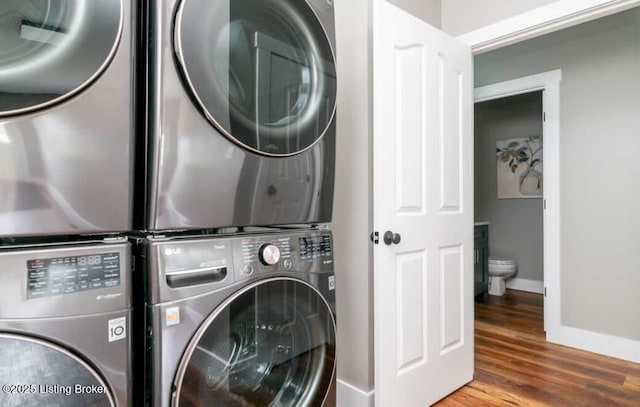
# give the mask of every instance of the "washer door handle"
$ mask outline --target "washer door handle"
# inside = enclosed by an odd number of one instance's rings
[[[401,239],[401,235],[397,233],[393,233],[392,231],[386,231],[383,237],[383,240],[386,245],[396,244],[396,245],[400,243]]]

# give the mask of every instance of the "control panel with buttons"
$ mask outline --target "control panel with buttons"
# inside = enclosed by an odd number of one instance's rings
[[[154,242],[151,246],[155,256],[151,256],[151,265],[159,271],[149,282],[153,301],[172,300],[180,297],[179,291],[188,290],[194,294],[220,289],[232,285],[269,276],[294,276],[299,273],[314,274],[326,273],[328,277],[333,275],[333,258],[332,235],[329,230],[308,229],[280,231],[270,233],[231,235],[187,239],[177,238]]]
[[[176,240],[158,243],[158,254],[167,284],[173,289],[208,284],[224,286],[248,279],[258,277],[268,273],[317,273],[333,271],[332,234],[327,230],[297,230],[264,234],[253,234],[186,240]]]
[[[236,279],[243,279],[267,273],[282,272],[305,272],[310,273],[328,271],[332,270],[333,263],[332,238],[330,231],[312,230],[314,231],[296,231],[283,233],[262,235],[247,235],[234,239],[234,260],[236,268]]]

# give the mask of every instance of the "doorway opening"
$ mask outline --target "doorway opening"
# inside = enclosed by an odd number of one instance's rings
[[[543,199],[544,181],[543,174],[544,162],[543,147],[544,143],[543,126],[543,90],[535,91],[476,103],[474,111],[474,198],[476,234],[480,234],[488,257],[483,268],[488,267],[488,283],[482,295],[505,296],[505,288],[528,292],[540,295],[544,293]]]
[[[475,136],[475,222],[487,222],[489,226],[489,257],[515,260],[517,272],[506,285],[516,289],[542,294],[544,298],[544,329],[548,340],[558,330],[560,321],[559,258],[559,87],[562,72],[557,70],[481,87],[475,89],[476,132]]]

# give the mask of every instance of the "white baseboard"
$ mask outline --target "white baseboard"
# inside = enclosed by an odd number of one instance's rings
[[[547,341],[603,355],[638,363],[640,363],[640,341],[631,340],[576,328],[561,325],[559,328],[553,330],[554,335],[547,334]]]
[[[355,387],[348,383],[338,379],[337,382],[337,407],[374,407],[374,392],[373,390],[365,392]]]
[[[544,294],[544,282],[540,281],[525,279],[516,277],[506,280],[506,287],[512,289],[540,294]]]

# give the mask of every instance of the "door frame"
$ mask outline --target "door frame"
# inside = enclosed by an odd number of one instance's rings
[[[478,103],[542,90],[543,130],[543,155],[544,159],[543,172],[544,185],[543,192],[543,208],[544,296],[544,327],[546,332],[547,340],[551,342],[558,342],[557,338],[559,334],[561,320],[560,303],[560,196],[560,84],[562,76],[561,69],[546,72],[480,87],[474,89],[474,102]]]
[[[468,44],[471,48],[474,55],[489,51],[576,25],[630,9],[640,5],[640,0],[557,0],[548,4],[498,22],[458,36],[456,38]]]

